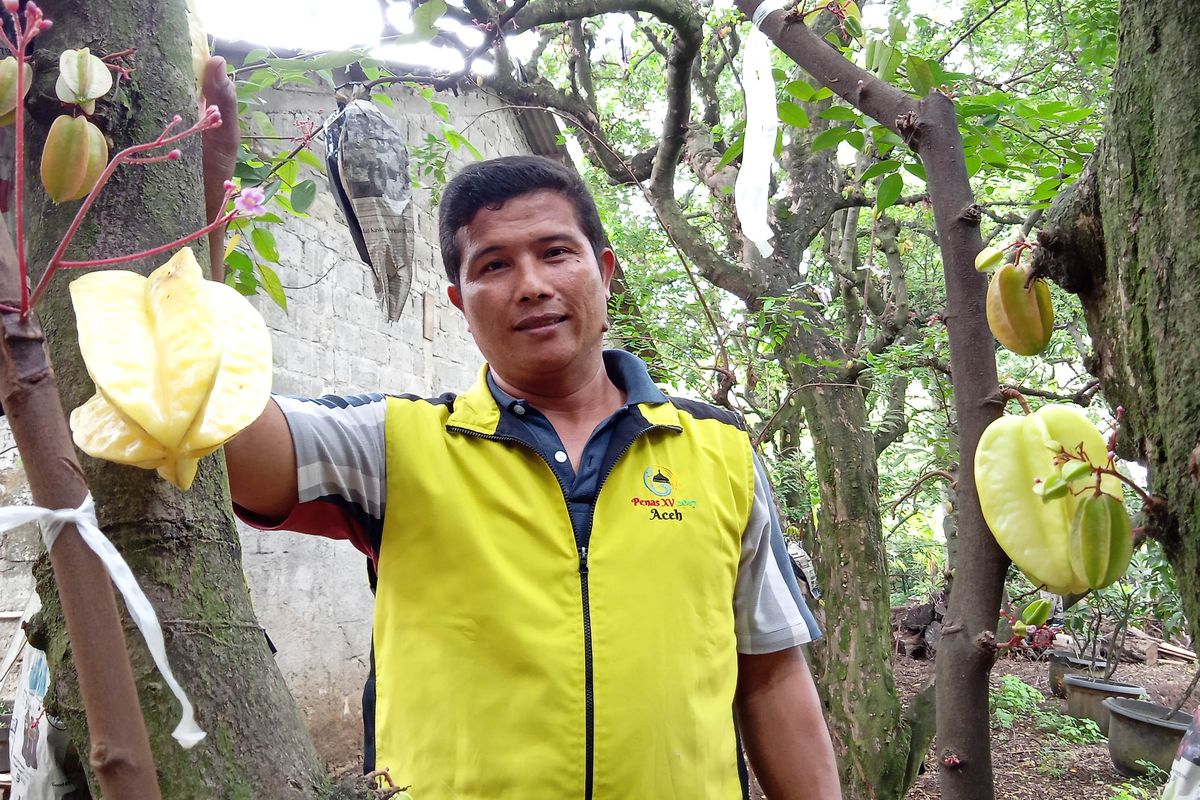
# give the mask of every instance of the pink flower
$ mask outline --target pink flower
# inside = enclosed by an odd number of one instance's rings
[[[243,190],[241,194],[234,202],[235,208],[238,213],[247,216],[258,216],[266,213],[262,204],[265,200],[265,192],[260,188],[248,188]]]

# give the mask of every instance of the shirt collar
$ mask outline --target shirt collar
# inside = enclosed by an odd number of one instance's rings
[[[615,386],[626,394],[625,408],[642,404],[660,404],[669,402],[668,398],[654,383],[644,362],[635,355],[621,350],[611,349],[603,352],[603,363],[608,376]],[[495,380],[491,370],[487,370],[486,377],[488,387],[498,406],[506,411],[512,411],[515,406],[526,404],[525,400],[514,397],[502,389]]]

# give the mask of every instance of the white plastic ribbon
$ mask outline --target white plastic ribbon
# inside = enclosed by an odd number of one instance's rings
[[[762,23],[771,12],[785,10],[785,6],[782,0],[764,0],[754,11],[752,17],[752,23],[756,29],[760,29]]]
[[[129,613],[145,640],[153,660],[165,681],[182,706],[182,717],[172,735],[183,748],[189,749],[205,738],[206,733],[196,724],[193,707],[172,672],[167,658],[162,630],[154,610],[126,563],[114,546],[99,529],[93,498],[89,492],[78,509],[52,510],[34,506],[0,507],[0,534],[23,524],[36,522],[40,525],[45,546],[49,552],[65,524],[74,524],[83,540],[101,560],[124,600]]]
[[[746,122],[741,167],[735,185],[734,195],[736,212],[744,235],[754,243],[763,257],[771,256],[773,248],[769,241],[774,236],[768,221],[768,196],[778,125],[778,115],[770,55],[770,41],[756,26],[750,33],[743,51],[743,81],[746,105]],[[758,13],[768,3],[763,3],[755,13],[757,19]]]

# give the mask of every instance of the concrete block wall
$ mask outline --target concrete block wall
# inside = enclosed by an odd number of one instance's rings
[[[448,302],[437,243],[436,212],[428,190],[415,189],[417,239],[411,292],[399,320],[390,324],[376,299],[369,268],[361,263],[323,175],[304,166],[301,176],[314,179],[320,189],[307,217],[273,226],[281,262],[276,268],[289,299],[286,313],[263,294],[253,299],[273,332],[275,392],[305,395],[378,391],[431,395],[467,389],[482,362],[458,312]],[[361,756],[360,690],[367,673],[373,605],[366,578],[366,558],[346,542],[285,532],[260,532],[242,526],[243,560],[258,616],[278,648],[277,660],[313,734],[319,752],[330,766],[350,768]],[[453,123],[488,157],[529,152],[527,141],[511,113],[486,96],[467,93],[449,100]],[[28,570],[38,548],[36,531],[23,529],[0,538],[0,643],[6,643],[16,626],[3,615],[19,612],[34,585]],[[299,135],[298,123],[318,123],[336,108],[331,90],[291,86],[268,94],[262,107],[280,136]],[[421,97],[402,87],[389,90],[395,108],[383,108],[415,148],[430,133],[439,133],[441,121]],[[11,444],[6,425],[0,421],[0,505],[30,502],[14,452],[2,453]],[[460,152],[451,158],[450,173],[473,157]],[[324,160],[324,140],[318,136],[312,148]],[[11,696],[11,687],[0,686],[0,699]]]

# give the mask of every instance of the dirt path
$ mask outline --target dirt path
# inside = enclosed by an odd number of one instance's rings
[[[1027,719],[1017,719],[1009,730],[993,725],[993,755],[997,797],[1009,800],[1110,800],[1115,789],[1130,780],[1116,772],[1111,763],[1105,742],[1083,745],[1063,742],[1053,735],[1037,728]],[[1186,689],[1192,675],[1192,666],[1183,663],[1163,661],[1155,666],[1120,664],[1114,676],[1115,680],[1145,686],[1153,702],[1172,706]],[[992,690],[1000,685],[1000,675],[1013,675],[1042,692],[1042,709],[1065,712],[1066,701],[1051,697],[1048,686],[1048,664],[1044,661],[1033,662],[1022,658],[1003,658],[992,671]],[[905,702],[932,677],[933,663],[898,657],[895,663],[896,682]],[[907,796],[907,800],[930,800],[941,797],[933,748],[926,759],[926,770]],[[1197,692],[1183,708],[1190,711],[1197,706]],[[1157,798],[1157,791],[1151,790],[1150,796]]]

